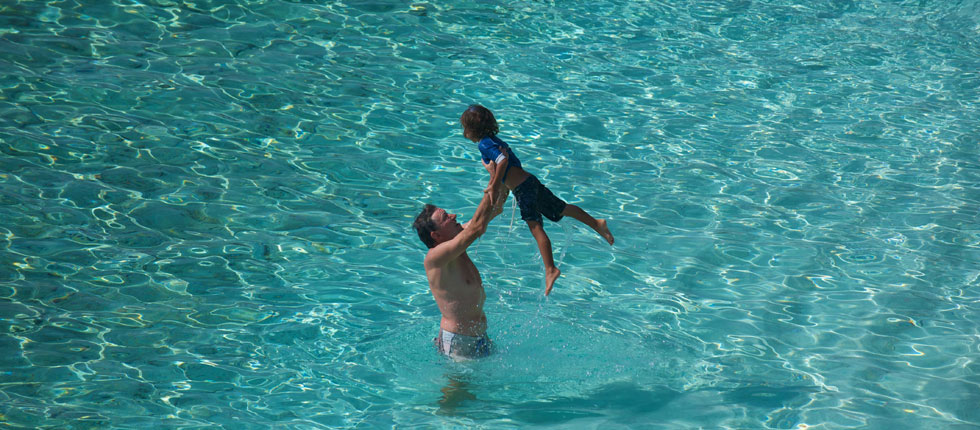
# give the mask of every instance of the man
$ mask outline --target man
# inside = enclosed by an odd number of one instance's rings
[[[457,222],[456,215],[427,203],[412,226],[429,249],[423,261],[431,292],[442,314],[439,334],[435,340],[439,352],[455,359],[466,359],[484,357],[491,352],[491,343],[487,335],[487,321],[482,307],[486,298],[479,271],[466,253],[467,248],[484,233],[490,220],[502,211],[501,205],[492,209],[490,195],[485,193],[472,219],[464,225]]]

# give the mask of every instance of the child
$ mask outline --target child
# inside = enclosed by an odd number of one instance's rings
[[[478,144],[484,164],[490,166],[491,178],[488,190],[492,199],[499,199],[502,191],[511,190],[517,200],[521,213],[537,243],[544,264],[546,277],[546,295],[548,295],[561,272],[554,264],[551,242],[543,228],[542,215],[555,222],[567,215],[591,227],[612,246],[614,239],[604,219],[596,219],[577,206],[569,204],[558,198],[535,177],[524,170],[520,161],[508,145],[497,137],[499,129],[493,114],[489,109],[479,105],[471,105],[460,117],[464,137]],[[503,205],[501,201],[492,203]],[[507,188],[501,190],[501,185]]]

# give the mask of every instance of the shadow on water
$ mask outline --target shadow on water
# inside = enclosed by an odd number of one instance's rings
[[[454,376],[450,375],[448,384],[442,389],[442,396],[439,400],[439,415],[462,417],[478,420],[506,418],[526,424],[541,425],[561,424],[580,419],[601,418],[623,423],[648,420],[655,418],[666,420],[690,418],[694,416],[714,416],[720,420],[733,408],[738,407],[764,413],[781,409],[798,407],[807,402],[810,394],[818,392],[819,388],[811,386],[769,386],[764,384],[725,389],[711,388],[687,391],[680,391],[666,387],[645,388],[633,382],[617,382],[604,385],[579,396],[560,396],[547,399],[516,403],[501,401],[479,399],[476,394],[480,388],[461,375]]]
[[[542,401],[534,401],[513,405],[515,412],[511,415],[512,419],[531,424],[549,424],[560,423],[576,419],[600,417],[634,417],[654,413],[682,396],[682,392],[666,388],[650,390],[641,388],[637,384],[624,382],[605,385],[581,397],[568,397],[564,396]]]
[[[464,402],[477,400],[476,396],[469,391],[470,384],[464,378],[457,376],[449,376],[449,380],[446,386],[441,389],[442,395],[438,401],[439,408],[436,414],[449,416],[456,415],[459,408],[463,406]]]
[[[786,407],[799,406],[800,401],[807,401],[805,396],[821,391],[818,387],[802,385],[796,386],[782,386],[754,385],[736,388],[719,392],[722,405],[736,405],[753,408],[764,409],[778,409]]]

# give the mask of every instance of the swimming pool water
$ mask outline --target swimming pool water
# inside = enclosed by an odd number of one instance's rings
[[[980,1],[517,1],[489,2],[130,0],[107,2],[13,0],[0,5],[0,327],[0,428],[105,428],[586,428],[963,429],[980,427],[980,226],[980,37]],[[454,364],[438,356],[431,343],[440,319],[422,271],[423,247],[409,226],[423,203],[435,203],[468,219],[487,180],[474,145],[463,139],[456,119],[469,103],[482,103],[498,114],[502,137],[555,194],[609,221],[618,242],[611,248],[581,224],[547,224],[564,272],[550,297],[544,298],[539,258],[528,230],[506,210],[470,251],[487,288],[486,310],[497,353],[481,361]]]

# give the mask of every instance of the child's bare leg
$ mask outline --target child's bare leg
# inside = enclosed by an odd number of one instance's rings
[[[546,275],[546,288],[545,295],[549,295],[557,278],[561,275],[561,271],[554,265],[552,246],[551,242],[544,230],[542,223],[538,221],[527,221],[529,228],[537,243],[544,264]]]
[[[614,243],[614,238],[609,229],[605,219],[596,219],[576,205],[568,204],[565,208],[562,213],[563,216],[569,216],[585,224],[597,232],[601,236],[611,245]]]

